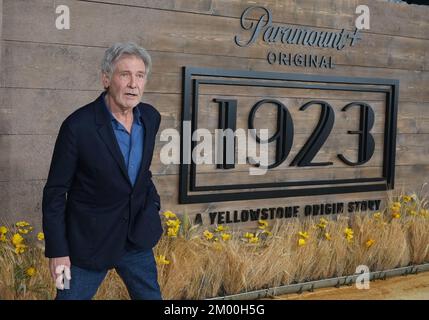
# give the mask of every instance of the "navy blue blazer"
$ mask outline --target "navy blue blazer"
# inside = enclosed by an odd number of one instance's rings
[[[127,242],[138,248],[149,249],[156,245],[163,233],[159,214],[160,206],[160,198],[152,179],[150,168],[152,159],[156,135],[159,128],[161,116],[153,106],[141,102],[138,106],[145,129],[143,156],[140,169],[134,188],[130,182],[124,160],[112,128],[110,115],[102,103],[101,94],[95,101],[73,112],[62,124],[57,138],[47,181],[43,191],[43,228],[45,236],[45,255],[50,258],[55,257],[70,256],[72,264],[85,268],[99,270],[112,267],[124,253]]]

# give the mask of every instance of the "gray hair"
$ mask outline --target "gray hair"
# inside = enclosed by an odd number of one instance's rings
[[[151,58],[148,52],[144,48],[139,46],[132,42],[126,43],[116,43],[106,50],[101,64],[101,68],[103,73],[105,73],[111,77],[114,67],[115,62],[124,54],[133,55],[139,58],[144,62],[146,70],[146,79],[149,74],[151,69],[152,63]]]

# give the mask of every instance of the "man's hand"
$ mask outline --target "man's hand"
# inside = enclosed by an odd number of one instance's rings
[[[51,275],[55,281],[56,283],[56,287],[61,290],[64,289],[64,283],[62,283],[66,280],[70,280],[71,278],[71,273],[70,269],[71,265],[70,258],[68,256],[64,257],[50,258],[49,262],[49,266]]]

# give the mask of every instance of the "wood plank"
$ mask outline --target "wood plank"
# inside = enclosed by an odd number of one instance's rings
[[[3,41],[3,0],[0,0],[0,70],[2,70],[2,57],[3,49],[2,51]],[[0,77],[0,88],[2,84],[1,76]]]
[[[282,22],[279,17],[288,24],[307,25],[313,25],[326,28],[353,28],[356,17],[355,8],[359,5],[369,5],[371,17],[370,32],[375,33],[406,36],[428,39],[428,34],[424,31],[428,26],[427,20],[428,8],[421,6],[390,3],[384,1],[376,2],[369,0],[362,1],[350,0],[343,0],[340,5],[331,0],[323,0],[315,2],[311,0],[291,0],[285,1],[265,0],[260,4],[274,12],[273,23]],[[256,5],[255,1],[239,1],[223,0],[201,1],[177,0],[173,1],[165,0],[160,1],[146,0],[104,0],[103,2],[158,9],[183,11],[211,15],[216,15],[230,17],[240,17],[245,8]],[[393,15],[396,23],[391,23]],[[85,2],[97,2],[91,0]]]
[[[34,228],[33,233],[37,234],[37,232],[41,231],[42,222],[42,200],[43,188],[46,182],[43,180],[32,180],[28,181],[0,182],[0,202],[2,206],[1,221],[6,223],[7,222],[13,223],[24,220],[33,224]]]
[[[350,194],[301,197],[289,198],[282,198],[261,200],[235,201],[218,203],[194,204],[180,205],[177,203],[178,195],[178,175],[167,175],[165,176],[155,176],[154,181],[161,196],[162,202],[162,211],[167,210],[171,210],[179,214],[188,213],[192,219],[196,213],[202,213],[203,220],[205,224],[209,224],[208,212],[215,211],[224,211],[228,210],[286,206],[312,204],[355,201],[374,199],[385,199],[387,195],[386,192],[370,192]],[[15,221],[27,219],[32,222],[39,228],[41,224],[41,209],[42,191],[46,180],[19,180],[21,181],[0,182],[0,203],[2,203],[2,219]],[[405,192],[419,191],[422,183],[427,182],[427,177],[425,174],[429,169],[429,165],[412,166],[397,166],[396,184],[395,193],[404,188]]]
[[[2,74],[5,87],[42,88],[77,90],[101,90],[98,66],[105,50],[101,48],[86,48],[73,46],[43,45],[31,43],[11,42],[5,42],[4,47],[3,67]],[[399,96],[401,100],[429,102],[429,91],[425,89],[429,80],[429,71],[409,71],[405,70],[381,68],[377,69],[365,67],[340,66],[330,71],[330,75],[357,77],[371,77],[400,79],[400,89]],[[169,59],[163,52],[163,59],[157,61],[168,61],[175,66],[164,70],[161,63],[154,64],[154,71],[149,80],[146,91],[152,93],[157,92],[180,93],[182,89],[182,66],[189,61],[190,55],[179,55],[171,53]],[[199,56],[194,56],[194,66],[200,66],[231,69],[232,64],[237,70],[248,70],[248,64],[237,64],[237,58],[212,59],[213,63],[201,65],[198,61]],[[299,67],[283,68],[272,66],[258,60],[253,60],[249,68],[255,71],[293,72],[311,74],[311,70],[305,70]],[[160,53],[154,52],[152,56],[156,57]],[[52,68],[53,64],[57,68]]]
[[[314,25],[319,27],[339,29],[339,28],[354,29],[355,20],[358,15],[354,13],[358,5],[367,5],[370,10],[370,33],[397,35],[428,39],[428,34],[423,30],[429,26],[426,17],[429,11],[427,7],[421,6],[389,3],[385,1],[358,0],[345,0],[340,3],[330,0],[315,1],[307,0],[278,1],[274,0],[263,1],[262,5],[270,9],[274,15],[273,22],[301,25],[308,26]],[[215,14],[225,14],[232,16],[240,17],[243,11],[246,7],[255,5],[254,1],[248,1],[242,2],[223,0],[214,0],[213,10]],[[391,23],[394,16],[395,23]]]
[[[340,98],[347,100],[369,101],[385,101],[386,97],[386,93],[374,92],[345,91],[331,90],[310,89],[296,88],[281,88],[257,86],[240,85],[213,85],[201,84],[198,92],[200,96],[209,95],[215,97],[220,95],[229,98],[236,96],[241,100],[241,97],[254,97],[254,99],[269,98],[286,98],[299,97],[301,102],[307,102],[311,99],[318,99],[321,97],[325,98],[323,99]],[[270,84],[277,83],[286,85],[292,82],[290,81],[271,81]],[[345,87],[349,88],[349,86],[343,85]],[[383,87],[383,88],[388,89],[388,87]],[[318,84],[324,84],[323,82]],[[357,87],[362,88],[362,86]]]
[[[306,111],[300,111],[299,108],[306,103],[311,101],[311,99],[301,99],[281,97],[274,98],[287,107],[293,121],[295,133],[312,133],[320,118],[321,109],[320,105],[314,105]],[[360,115],[358,107],[349,109],[346,113],[340,110],[351,101],[357,101],[352,98],[349,100],[339,100],[329,99],[323,100],[329,103],[333,110],[335,115],[334,126],[331,133],[332,134],[349,130],[355,130],[359,123]],[[213,132],[213,130],[218,128],[219,107],[217,103],[213,102],[213,96],[203,96],[199,102],[198,119],[198,128],[206,128]],[[254,126],[259,129],[266,128],[276,131],[277,109],[275,105],[266,103],[255,113]],[[252,98],[244,97],[237,100],[237,111],[236,128],[248,129],[248,120],[251,110],[256,103],[265,97]],[[370,102],[370,105],[375,115],[375,120],[374,125],[371,130],[372,133],[379,133],[384,132],[385,120],[385,103],[381,102]],[[233,99],[236,97],[229,97]]]
[[[180,205],[176,203],[178,198],[178,178],[175,176],[156,176],[155,182],[161,195],[164,210],[171,210],[178,213],[182,213],[185,211],[190,215],[200,212],[234,210],[234,208],[259,208],[267,206],[271,207],[291,205],[299,204],[326,203],[338,201],[349,201],[352,199],[375,199],[385,196],[386,192],[372,192],[336,195],[311,196],[307,197],[281,198],[275,198],[264,200],[259,199],[257,200],[234,201],[218,203],[200,204],[192,204]],[[397,166],[396,174],[395,191],[403,189],[407,191],[419,191],[423,183],[427,182],[427,177],[421,177],[429,168],[426,164],[422,166]]]
[[[5,3],[5,21],[4,38],[8,40],[33,41],[47,43],[77,44],[87,46],[106,47],[116,41],[132,40],[142,44],[151,50],[240,57],[265,59],[269,49],[289,52],[291,48],[283,46],[271,46],[259,43],[246,48],[237,47],[233,42],[234,37],[240,29],[238,17],[236,18],[180,12],[121,6],[103,5],[98,3],[80,2],[65,2],[70,8],[73,27],[69,30],[57,30],[52,23],[52,0],[28,3],[20,0]],[[420,70],[424,69],[424,55],[429,46],[429,41],[422,39],[388,36],[366,33],[358,45],[343,51],[298,47],[293,47],[292,52],[313,53],[333,56],[337,65],[375,66],[380,67]],[[95,37],[87,31],[98,27],[104,30]],[[39,17],[35,28],[33,16]],[[120,21],[120,25],[115,25],[114,21]],[[127,20],[131,25],[124,24]],[[112,22],[106,25],[104,21]]]
[[[258,177],[241,172],[237,172],[232,170],[224,170],[220,172],[210,171],[214,174],[197,174],[197,186],[211,186],[215,185],[226,186],[233,184],[245,184],[282,182],[301,181],[312,181],[317,174],[317,180],[331,180],[378,177],[381,177],[383,173],[382,167],[377,167],[373,166],[369,167],[363,167],[353,168],[349,167],[345,168],[320,167],[316,169],[308,167],[304,168],[291,168],[280,170],[268,170],[265,175],[257,176]]]
[[[429,152],[425,142],[427,138],[427,134],[398,134],[397,138],[396,159],[397,164],[426,164],[429,162],[426,158]],[[331,141],[328,140],[319,152],[315,161],[333,161],[336,166],[343,166],[336,158],[336,154],[338,149],[336,144],[343,145],[340,141],[341,138],[332,136]],[[162,164],[159,157],[161,149],[168,142],[162,142],[158,141],[154,152],[154,156],[152,164],[154,172],[165,174],[176,174],[178,171],[178,165],[166,165]],[[295,139],[295,143],[294,148],[291,152],[286,162],[279,167],[286,167],[296,154],[298,147],[306,141],[307,137],[299,134]],[[373,157],[370,161],[375,163],[373,165],[380,165],[382,157],[381,150],[377,147]],[[356,153],[355,149],[348,148],[344,147],[343,151],[344,155],[351,159],[356,159]],[[375,134],[375,140],[381,143],[382,137],[383,136]],[[244,171],[248,172],[248,166],[245,166]],[[204,166],[202,166],[200,170],[204,170]],[[211,169],[211,165],[207,170]],[[355,142],[353,145],[357,145]]]
[[[2,151],[0,155],[0,181],[26,180],[43,179],[47,176],[51,159],[56,136],[54,135],[0,135],[0,147]],[[429,164],[429,151],[427,147],[428,134],[399,134],[397,138],[396,165],[425,165]],[[332,160],[334,163],[333,167],[339,169],[348,168],[335,158],[338,151],[338,145],[342,145],[340,141],[341,136],[332,137],[332,143],[329,139],[317,155],[314,161],[327,161]],[[173,174],[178,174],[179,165],[167,165],[160,162],[160,151],[165,142],[158,142],[155,149],[151,169],[154,174],[168,175]],[[294,149],[284,163],[275,169],[279,172],[295,171],[295,168],[288,167],[288,165],[296,153],[298,148],[294,146]],[[362,167],[371,166],[381,166],[382,156],[378,148],[369,162]],[[356,150],[343,148],[342,153],[350,159],[356,159]],[[248,173],[248,165],[238,165],[234,171]],[[212,166],[201,166],[200,171],[208,174],[213,173]],[[304,142],[303,136],[295,138],[297,147]],[[382,139],[380,135],[375,135],[375,141]]]
[[[2,206],[2,216],[20,220],[27,219],[40,225],[41,213],[41,197],[57,132],[60,124],[68,114],[97,97],[101,90],[98,66],[105,49],[113,42],[132,40],[150,49],[154,63],[154,72],[149,81],[144,100],[154,104],[162,114],[161,130],[173,127],[179,129],[181,116],[182,66],[195,66],[228,69],[385,78],[401,79],[400,85],[396,165],[396,188],[419,188],[422,182],[427,182],[429,167],[427,141],[429,137],[429,60],[428,7],[393,4],[363,0],[346,0],[340,4],[330,0],[292,0],[288,1],[266,0],[260,3],[273,10],[275,23],[333,30],[343,27],[353,28],[355,7],[359,4],[368,4],[371,10],[371,30],[365,33],[361,42],[355,47],[336,52],[291,46],[257,44],[249,48],[239,48],[233,44],[233,35],[240,33],[239,18],[245,6],[255,5],[253,1],[207,0],[199,1],[177,0],[144,0],[62,1],[71,8],[71,30],[56,30],[54,22],[56,0],[27,1],[21,0],[0,0],[0,151],[0,202]],[[163,201],[163,208],[192,215],[202,212],[207,223],[207,212],[213,211],[285,205],[382,198],[386,196],[385,192],[366,193],[184,205],[178,205],[178,165],[163,165],[159,159],[159,152],[166,142],[160,142],[158,134],[152,170]],[[339,93],[295,90],[279,96],[291,107],[297,126],[295,143],[288,159],[292,158],[307,138],[317,119],[317,113],[297,113],[297,107],[310,98],[327,99],[337,108],[351,98],[362,98],[362,95]],[[269,50],[297,53],[315,53],[334,56],[336,67],[332,70],[318,70],[267,64],[266,55]],[[341,135],[341,131],[356,120],[357,114],[340,114],[334,128],[335,136],[329,139],[318,155],[317,161],[335,159],[337,150],[341,147],[350,158],[356,157],[356,144],[351,136]],[[336,178],[366,176],[380,173],[381,153],[377,150],[371,162],[361,168],[350,168],[337,163],[331,168],[319,168],[317,177]],[[219,174],[209,166],[198,168],[201,182],[229,183],[251,181],[252,177],[242,174],[249,168],[242,166],[228,172]],[[315,171],[310,168],[289,168],[286,161],[282,166],[268,172],[265,181],[279,181],[284,177],[299,179],[312,177]],[[247,106],[263,93],[255,91],[233,89],[235,95]],[[201,108],[202,123],[208,127],[216,125],[217,115],[206,108]],[[377,145],[381,145],[383,117],[377,116],[374,131]],[[257,120],[260,125],[273,119],[273,111],[258,115]],[[365,95],[377,108],[381,108],[380,97]],[[208,91],[201,101],[207,105],[212,97]],[[226,97],[231,96],[231,87],[220,92]],[[242,116],[238,124],[244,128],[245,122]]]
[[[0,203],[2,203],[2,221],[9,221],[14,222],[22,220],[29,220],[37,229],[41,227],[41,205],[43,188],[46,182],[45,180],[31,180],[26,181],[0,182]],[[208,219],[208,210],[213,211],[230,210],[234,208],[252,208],[268,206],[283,206],[302,203],[309,204],[313,203],[334,202],[336,198],[331,195],[323,197],[308,197],[300,199],[296,198],[291,201],[288,199],[270,199],[269,202],[242,201],[222,203],[184,205],[174,205],[176,200],[169,197],[164,188],[164,182],[171,185],[172,179],[171,177],[163,182],[155,181],[162,199],[162,211],[167,210],[173,210],[179,214],[183,214],[184,210],[188,210],[192,217],[197,213],[203,213],[203,220]],[[356,199],[377,199],[385,196],[384,192],[378,192],[373,194],[367,193],[352,195],[350,194],[343,198],[350,201]]]
[[[176,11],[196,13],[203,14],[209,14],[213,11],[212,9],[212,5],[213,0],[201,0],[197,1],[181,0],[116,0],[107,0],[102,3],[109,4],[119,6],[128,6],[138,8],[145,8],[158,9],[172,11]],[[100,3],[100,1],[84,0],[77,0],[83,2],[89,2]]]
[[[0,88],[0,134],[43,134],[56,135],[63,120],[76,109],[92,101],[99,95],[100,91],[78,91],[66,90],[30,89]],[[398,124],[398,133],[429,133],[429,103],[405,102],[399,103]],[[162,114],[161,131],[168,128],[175,128],[180,131],[181,111],[181,96],[177,94],[157,93],[145,93],[143,100],[155,106]],[[316,113],[303,113],[296,115],[300,121],[308,117],[313,121],[317,117]],[[215,117],[217,113],[209,113],[203,107],[199,114],[209,117]],[[344,121],[345,113],[335,114],[339,121]],[[375,127],[372,132],[380,132],[379,127]],[[332,100],[341,105],[343,100]],[[271,112],[267,110],[267,117],[272,116]],[[257,113],[256,118],[262,117],[261,113]],[[244,102],[252,98],[244,97]],[[27,112],[30,105],[32,112]],[[296,130],[303,130],[298,126]]]
[[[57,134],[61,124],[67,116],[80,107],[85,105],[97,98],[101,91],[52,90],[48,89],[30,89],[0,88],[0,134],[42,134],[55,135]],[[145,93],[142,101],[153,104],[161,113],[162,117],[162,128],[179,127],[180,121],[181,97],[177,94],[157,94]]]
[[[2,151],[0,154],[0,181],[31,180],[46,179],[48,174],[50,163],[55,142],[57,136],[41,135],[0,135],[0,148]]]

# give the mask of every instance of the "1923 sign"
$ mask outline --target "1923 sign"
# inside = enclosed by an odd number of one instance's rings
[[[214,166],[208,171],[199,171],[197,163],[184,161],[183,146],[187,143],[195,144],[182,128],[179,203],[193,203],[300,196],[373,191],[393,189],[394,185],[397,108],[399,81],[391,79],[338,77],[264,72],[222,70],[205,68],[185,67],[183,71],[183,99],[182,122],[191,121],[193,132],[198,129],[200,120],[208,124],[209,119],[201,119],[199,112],[201,108],[207,108],[206,118],[210,118],[210,114],[216,114],[215,128],[237,130],[237,124],[246,124],[248,129],[256,129],[255,122],[275,123],[274,133],[266,140],[254,135],[257,143],[273,144],[273,157],[266,167],[269,172],[276,172],[263,179],[255,175],[250,179],[236,166],[234,161]],[[210,176],[207,180],[217,182],[216,177],[227,182],[215,184],[198,184],[198,176]],[[355,150],[355,158],[342,152],[350,147]],[[329,138],[331,142],[330,152],[322,152]],[[268,109],[275,110],[274,117],[268,116]],[[372,133],[375,123],[380,132]],[[315,120],[313,128],[309,125],[311,117]],[[316,161],[319,156],[331,161]],[[377,170],[367,168],[376,168],[377,161],[381,162]],[[237,148],[234,144],[232,160]],[[299,142],[294,142],[297,135]],[[335,142],[334,135],[339,136]]]

